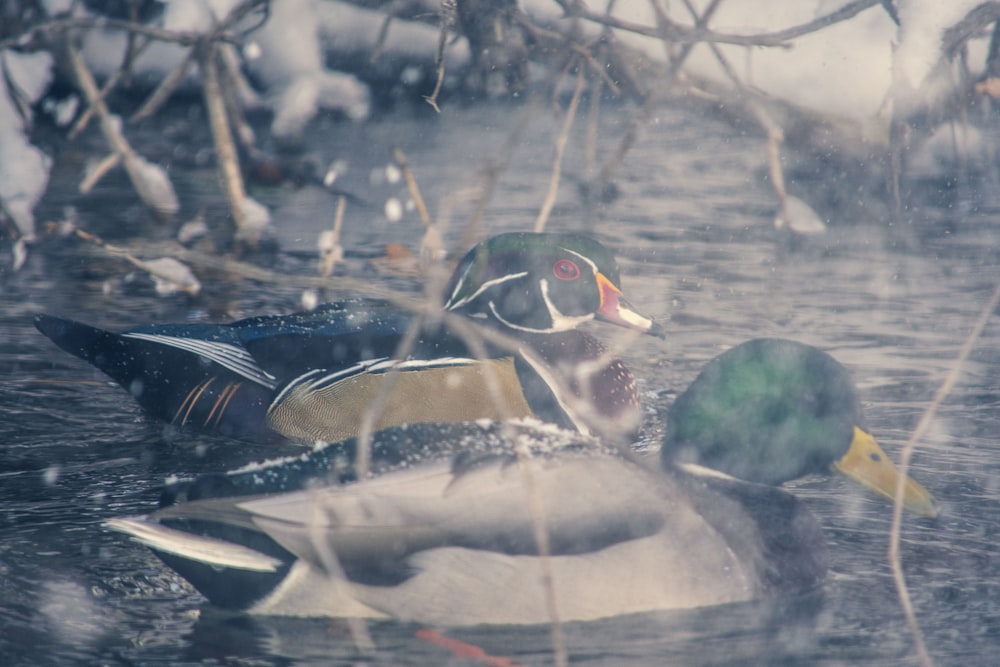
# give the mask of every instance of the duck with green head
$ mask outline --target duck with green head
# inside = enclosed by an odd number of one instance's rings
[[[826,572],[826,544],[819,524],[803,503],[774,484],[805,474],[841,468],[860,414],[853,388],[841,366],[819,350],[790,341],[757,340],[735,348],[713,361],[672,407],[659,465],[654,466],[615,446],[536,422],[415,425],[385,430],[374,437],[372,453],[377,475],[360,481],[338,475],[337,461],[355,454],[356,441],[349,440],[302,457],[243,472],[201,477],[169,486],[161,509],[148,516],[113,519],[108,525],[145,543],[216,605],[265,614],[391,618],[445,625],[546,623],[556,614],[563,620],[588,620],[638,612],[714,605],[801,591],[821,584]],[[921,515],[935,514],[929,493],[910,480],[906,504]],[[716,471],[674,460],[678,457],[724,468]],[[546,554],[535,540],[539,527],[547,533]],[[546,596],[543,572],[550,572],[554,597]]]
[[[761,338],[743,343],[714,358],[669,409],[663,456],[674,463],[691,463],[747,481],[774,486],[810,474],[824,474],[834,469],[885,497],[894,498],[898,476],[890,460],[864,426],[860,400],[848,370],[828,354],[814,347],[785,339]],[[930,496],[911,480],[904,485],[906,507],[921,515],[933,515],[934,511]]]

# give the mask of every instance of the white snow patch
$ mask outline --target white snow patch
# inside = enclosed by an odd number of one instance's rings
[[[796,233],[806,235],[818,235],[826,232],[826,226],[815,211],[805,202],[796,196],[785,196],[785,201],[774,222],[776,228],[780,229],[786,227]]]
[[[0,206],[13,220],[24,240],[33,240],[35,235],[33,210],[46,190],[52,162],[50,158],[28,141],[27,133],[30,129],[20,114],[18,106],[5,81],[0,80]],[[23,54],[7,50],[0,52],[0,63],[25,102],[30,105],[37,101],[47,88],[51,80],[52,57],[47,53]]]
[[[156,292],[161,296],[166,296],[181,291],[195,295],[201,290],[201,284],[188,267],[176,259],[167,257],[146,261],[140,261],[136,265],[148,272],[154,280]]]
[[[356,121],[367,118],[370,108],[367,86],[351,75],[325,69],[324,49],[320,39],[317,15],[319,6],[312,0],[285,0],[272,4],[270,20],[253,34],[255,48],[261,56],[248,61],[249,70],[270,90],[270,100],[275,112],[271,130],[281,140],[296,142],[300,141],[306,125],[320,109],[340,110]]]
[[[72,95],[62,100],[55,100],[51,98],[45,99],[43,103],[43,110],[53,118],[57,126],[62,127],[68,126],[74,119],[79,108],[80,100],[76,95]]]
[[[159,166],[146,160],[137,154],[134,160],[139,172],[139,177],[143,180],[149,199],[146,203],[159,212],[168,216],[172,216],[177,213],[180,207],[178,198],[170,180],[165,171]]]
[[[899,103],[931,99],[950,83],[931,76],[941,58],[941,35],[980,4],[982,0],[897,0],[898,12],[902,25],[898,27],[879,3],[844,21],[794,39],[790,49],[719,44],[717,46],[743,82],[800,107],[859,121],[877,119],[894,93]],[[800,25],[828,14],[848,4],[848,0],[791,0],[763,3],[756,0],[731,0],[721,3],[708,24],[709,29],[721,33],[752,35],[772,32]],[[684,66],[689,72],[729,85],[729,80],[711,49],[703,43],[695,46]],[[613,15],[623,20],[650,27],[657,26],[650,3],[645,0],[621,0],[614,5]],[[664,60],[663,42],[623,31],[615,31],[616,38],[658,60]],[[524,0],[525,12],[550,23],[561,23],[562,9],[552,0]],[[683,3],[667,3],[667,17],[681,25],[692,26],[694,22]],[[693,0],[692,5],[701,13],[709,0]],[[901,87],[893,88],[893,68],[900,78]],[[977,54],[969,60],[974,67],[984,60]],[[596,33],[600,27],[582,22],[585,29]]]
[[[396,197],[391,197],[386,200],[384,207],[384,212],[388,221],[393,222],[397,222],[403,218],[403,205]]]
[[[266,233],[271,222],[271,216],[268,208],[247,195],[244,199],[242,208],[244,216],[244,224],[237,232],[236,236],[237,240],[244,240],[256,242]]]

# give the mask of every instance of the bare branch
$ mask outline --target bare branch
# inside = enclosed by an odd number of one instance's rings
[[[111,148],[121,155],[126,171],[137,193],[144,203],[162,218],[170,218],[175,211],[164,208],[164,202],[152,189],[143,172],[138,156],[129,144],[122,133],[118,123],[112,117],[105,103],[101,97],[95,81],[82,56],[70,39],[67,43],[67,51],[70,63],[78,84],[99,118],[103,135]]]
[[[407,161],[405,154],[399,148],[394,148],[392,152],[393,157],[403,174],[410,196],[412,197],[422,223],[426,229],[432,227],[433,223],[413,173]]]
[[[245,230],[248,226],[244,206],[246,197],[236,149],[233,141],[224,99],[220,88],[217,55],[214,45],[210,44],[204,50],[199,60],[202,74],[203,94],[212,132],[219,172],[224,183],[231,210],[237,229]],[[249,240],[252,245],[258,240],[252,233]]]
[[[195,59],[195,49],[191,47],[183,60],[169,75],[165,77],[147,99],[145,103],[130,117],[129,122],[137,122],[151,116],[159,110],[173,94],[183,81]]]
[[[437,75],[435,86],[430,96],[423,98],[433,107],[435,111],[440,112],[437,99],[443,85],[445,73],[445,67],[444,63],[448,32],[453,26],[456,20],[456,0],[442,0],[439,12],[439,19],[440,27],[437,48],[435,56],[435,64]]]
[[[534,232],[542,232],[557,198],[561,172],[561,167],[566,144],[574,121],[581,96],[586,82],[582,69],[578,69],[575,90],[566,111],[563,127],[556,141],[555,148],[555,156],[547,194],[534,224]]]
[[[927,433],[939,408],[958,382],[964,365],[992,315],[1000,305],[1000,284],[998,284],[966,339],[957,357],[951,366],[944,381],[935,393],[902,451],[898,465],[899,471],[894,497],[893,516],[890,535],[889,558],[898,594],[922,664],[929,667],[933,664],[924,642],[922,633],[912,603],[902,568],[900,548],[904,487],[908,474],[910,460],[917,445]]]
[[[668,19],[656,28],[626,21],[608,15],[591,12],[578,5],[564,6],[567,16],[581,18],[613,28],[649,37],[664,39],[680,43],[708,42],[749,46],[754,46],[788,48],[791,40],[848,19],[873,6],[881,4],[881,0],[856,0],[829,14],[809,22],[778,31],[748,35],[737,35],[684,26]]]
[[[85,177],[78,186],[79,193],[84,194],[89,193],[106,174],[121,164],[122,157],[121,153],[113,152],[98,162],[93,168],[89,170]]]
[[[80,116],[75,123],[68,134],[68,138],[71,140],[75,139],[87,126],[93,116],[94,110],[94,106],[89,106]],[[101,99],[106,99],[107,95],[112,91],[125,76],[127,71],[124,66],[114,72],[105,82],[100,91],[100,95]],[[152,40],[145,40],[142,44],[135,48],[132,54],[132,58],[137,57],[148,45],[152,43]]]

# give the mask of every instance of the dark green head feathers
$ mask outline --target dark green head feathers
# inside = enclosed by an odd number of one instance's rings
[[[826,471],[831,463],[846,453],[852,439],[854,426],[861,425],[861,408],[851,379],[846,369],[829,355],[813,347],[781,339],[755,339],[736,347],[713,359],[670,408],[666,442],[671,446],[662,453],[672,459],[697,463],[742,479],[768,484],[778,484],[811,473]]]
[[[695,463],[746,481],[775,485],[813,473],[827,473],[833,469],[891,499],[894,495],[898,473],[889,459],[863,427],[860,402],[848,371],[839,362],[817,348],[784,339],[752,339],[714,358],[670,408],[662,453],[665,462]],[[917,514],[935,515],[930,493],[908,478],[904,485],[904,504]]]

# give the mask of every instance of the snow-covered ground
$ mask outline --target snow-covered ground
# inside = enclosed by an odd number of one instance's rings
[[[879,1],[850,18],[788,41],[789,48],[720,44],[716,45],[742,82],[797,106],[862,122],[885,115],[892,102],[913,109],[944,93],[951,83],[947,71],[936,71],[942,57],[941,44],[943,33],[983,3],[979,0],[898,0],[894,3],[900,23],[898,27]],[[769,2],[749,0],[722,0],[707,25],[715,33],[746,36],[768,34],[809,23],[856,2],[849,0],[780,0]],[[709,45],[697,43],[686,62],[687,71],[723,83],[729,79]],[[632,23],[655,27],[656,20],[648,0],[620,0],[614,4],[613,16]],[[662,58],[664,50],[661,41],[617,30],[618,38],[655,58]],[[682,3],[663,3],[672,22],[691,27],[694,21]],[[550,19],[560,16],[557,5],[550,0],[528,0],[529,10]],[[981,69],[985,59],[987,39],[970,42],[969,65]],[[711,0],[692,0],[691,4],[702,13]]]
[[[954,67],[942,61],[942,35],[981,4],[978,0],[899,0],[894,4],[901,25],[897,26],[882,3],[875,3],[848,19],[789,41],[788,48],[721,44],[718,48],[743,84],[794,105],[883,133],[893,112],[917,112],[955,88]],[[326,62],[349,62],[379,49],[379,60],[398,65],[392,70],[401,85],[410,85],[433,74],[439,32],[433,25],[393,19],[382,36],[385,14],[343,3],[317,0],[284,0],[272,3],[269,20],[245,37],[241,54],[244,69],[258,89],[243,96],[245,105],[266,105],[273,113],[272,132],[279,141],[302,142],[307,123],[322,110],[334,109],[361,124],[369,113],[372,96],[367,84],[354,73],[331,70]],[[17,92],[0,83],[0,204],[25,241],[34,238],[33,209],[46,189],[51,160],[28,140],[30,125],[19,109],[41,100],[51,80],[52,58],[48,53],[22,54],[10,49],[0,52],[4,70]],[[803,24],[853,3],[842,0],[723,0],[707,25],[712,31],[734,35],[770,33]],[[166,4],[157,25],[170,30],[208,30],[238,4],[237,0],[176,0]],[[111,29],[88,31],[81,48],[85,58],[99,78],[116,70],[125,51],[125,33]],[[182,63],[188,48],[168,43],[153,43],[134,63],[135,78],[151,87]],[[962,131],[962,142],[939,141],[928,156],[914,160],[921,176],[948,166],[948,151],[963,147],[979,159],[991,160],[995,152],[988,142],[991,132]],[[697,44],[684,66],[691,74],[725,83],[730,81],[709,45]],[[655,27],[656,20],[648,0],[618,0],[613,15],[631,23]],[[523,11],[550,26],[569,26],[554,0],[523,0]],[[457,37],[446,44],[446,70],[452,77],[470,64],[470,50],[466,41]],[[664,47],[658,40],[619,30],[618,39],[654,58],[664,59]],[[987,38],[971,40],[967,60],[975,75],[984,66]],[[671,21],[689,26],[694,22],[682,3],[666,3]],[[71,7],[68,0],[48,0],[45,5],[52,16]],[[190,69],[188,86],[196,84],[197,68]],[[693,0],[693,5],[701,11],[710,0]],[[428,12],[436,11],[437,3],[427,0]],[[955,136],[950,127],[940,136]]]

